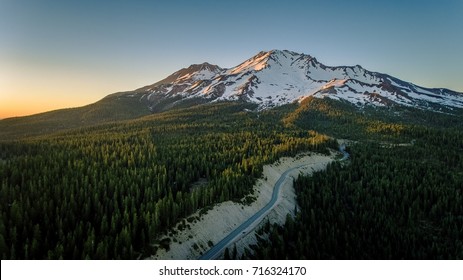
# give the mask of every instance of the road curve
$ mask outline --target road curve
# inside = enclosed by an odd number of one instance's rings
[[[306,165],[302,165],[287,170],[282,174],[276,183],[273,191],[271,199],[266,205],[247,220],[230,233],[224,238],[203,255],[198,259],[203,260],[212,259],[216,258],[218,254],[230,244],[236,238],[246,233],[245,230],[260,218],[263,218],[265,213],[269,210],[273,208],[278,199],[279,192],[284,181],[288,176],[290,172]]]
[[[239,239],[240,235],[244,235],[248,232],[245,231],[254,223],[260,219],[264,218],[269,210],[273,209],[278,199],[279,193],[284,181],[288,178],[289,173],[299,168],[309,166],[314,164],[312,163],[294,167],[287,170],[283,173],[275,184],[271,199],[266,205],[247,220],[230,233],[199,258],[199,260],[203,260],[214,259],[218,257],[221,252],[233,242],[237,239]],[[350,156],[345,150],[345,145],[343,144],[339,146],[339,150],[343,155],[342,161],[346,160]]]
[[[346,149],[346,145],[345,144],[341,144],[339,147],[339,151],[343,154],[343,156],[340,160],[340,161],[344,161],[348,159],[349,157],[349,153],[347,153],[345,149]]]

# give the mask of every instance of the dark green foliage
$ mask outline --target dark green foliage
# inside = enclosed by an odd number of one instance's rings
[[[230,248],[226,248],[224,252],[224,258],[222,259],[227,260],[231,260],[229,249]]]
[[[131,121],[112,123],[16,141],[0,142],[0,176],[1,180],[0,199],[0,246],[2,258],[23,259],[87,259],[124,259],[137,258],[151,252],[153,244],[161,233],[173,227],[178,221],[197,210],[225,200],[240,199],[249,194],[256,179],[261,176],[263,165],[286,155],[293,155],[302,150],[326,151],[326,147],[335,148],[335,143],[323,135],[295,128],[287,129],[280,123],[281,113],[274,111],[260,114],[245,112],[242,104],[225,103],[171,111]],[[207,183],[200,187],[192,187],[199,179]],[[160,246],[167,248],[169,242],[163,241]]]
[[[237,257],[237,250],[236,243],[235,243],[233,248],[232,255],[232,259],[236,259]]]
[[[84,107],[63,119],[60,110],[32,117],[27,122],[1,121],[0,138],[11,140],[0,142],[0,254],[3,259],[128,259],[147,256],[160,247],[169,248],[171,239],[157,240],[161,235],[187,216],[200,208],[204,214],[216,203],[227,200],[246,201],[251,199],[252,185],[261,174],[263,165],[304,150],[326,152],[327,147],[336,148],[336,143],[318,132],[360,141],[349,149],[352,158],[348,164],[335,164],[311,177],[300,177],[296,183],[299,202],[298,213],[295,218],[288,217],[284,228],[265,224],[265,235],[258,238],[260,246],[251,248],[257,258],[323,258],[366,258],[463,258],[463,200],[463,141],[461,117],[406,108],[382,109],[365,108],[359,111],[348,104],[327,99],[308,99],[300,106],[293,104],[258,113],[243,110],[255,108],[247,104],[225,103],[184,108],[147,116],[135,101],[118,103],[117,94],[95,107]],[[129,107],[114,115],[110,109],[117,105]],[[236,246],[228,254],[231,259],[238,258]],[[136,116],[145,116],[135,120],[111,122]],[[195,220],[191,219],[175,229],[181,230]],[[245,247],[245,257],[250,257],[250,250]],[[101,125],[90,126],[93,120]]]
[[[401,142],[413,139],[409,132],[417,130],[412,128],[418,126],[422,128],[424,126],[430,128],[461,130],[463,129],[463,123],[460,118],[463,114],[463,109],[455,109],[452,115],[422,110],[410,107],[371,107],[367,106],[361,109],[353,107],[350,103],[337,101],[330,99],[307,98],[296,108],[288,113],[283,120],[287,127],[297,126],[301,128],[313,130],[331,135],[337,138],[341,138],[353,140],[372,141],[380,141]]]
[[[458,131],[442,133],[441,130],[415,128],[406,132],[417,139],[413,145],[399,146],[388,146],[366,142],[362,142],[350,148],[351,162],[343,167],[338,163],[331,164],[325,172],[318,172],[309,177],[300,177],[295,183],[300,209],[294,221],[288,217],[285,227],[274,226],[271,231],[269,240],[261,240],[260,247],[252,257],[262,259],[463,259],[463,134]]]

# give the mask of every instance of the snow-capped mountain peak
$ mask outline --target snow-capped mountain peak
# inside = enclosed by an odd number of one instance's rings
[[[309,96],[347,101],[359,106],[371,105],[378,106],[388,106],[401,105],[418,107],[425,109],[438,106],[463,108],[463,94],[444,89],[428,89],[411,84],[385,74],[368,71],[360,66],[342,66],[334,67],[324,65],[311,56],[286,50],[273,50],[265,52],[261,52],[232,68],[224,69],[208,63],[198,64],[179,70],[160,82],[135,91],[149,103],[152,109],[164,99],[174,98],[176,103],[184,100],[197,99],[203,102],[212,102],[224,100],[239,100],[258,104],[260,109],[268,108],[302,100]]]
[[[206,62],[201,64],[193,64],[186,68],[180,70],[174,73],[166,79],[173,79],[173,83],[179,83],[193,81],[203,80],[210,79],[222,71],[220,67],[216,65],[212,65]]]

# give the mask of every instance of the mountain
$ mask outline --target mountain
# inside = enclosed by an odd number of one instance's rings
[[[0,138],[9,140],[51,133],[58,131],[117,121],[129,120],[175,108],[187,108],[196,105],[226,101],[242,102],[262,110],[314,98],[318,100],[337,101],[351,105],[355,108],[395,108],[394,113],[400,108],[409,110],[406,117],[411,116],[416,119],[416,108],[425,112],[429,110],[460,116],[463,108],[463,94],[446,89],[432,89],[421,87],[388,75],[369,71],[358,65],[333,67],[324,65],[312,56],[288,51],[273,50],[266,52],[262,52],[234,67],[228,69],[207,63],[195,64],[174,73],[159,82],[131,91],[114,93],[95,103],[83,107],[59,110],[23,117],[0,120]],[[421,123],[427,118],[420,118]]]
[[[165,79],[152,85],[143,87],[126,94],[147,104],[153,112],[166,110],[176,106],[229,100],[250,102],[258,105],[261,110],[301,100],[310,96],[318,98],[328,98],[347,101],[357,106],[394,106],[401,105],[438,111],[450,111],[456,108],[463,108],[463,94],[446,89],[429,89],[406,82],[386,74],[368,71],[360,66],[343,66],[333,67],[324,65],[311,56],[288,51],[273,50],[268,52],[261,52],[235,67],[228,69],[206,63],[198,65],[194,65],[176,72]]]

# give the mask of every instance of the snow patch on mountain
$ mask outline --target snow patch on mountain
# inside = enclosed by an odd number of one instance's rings
[[[267,52],[261,52],[240,64],[229,69],[225,69],[206,63],[194,65],[180,70],[160,82],[137,90],[145,100],[154,104],[161,102],[164,98],[176,98],[176,102],[196,98],[202,99],[206,102],[213,102],[225,100],[239,100],[258,104],[260,110],[289,103],[300,101],[309,96],[347,101],[359,106],[371,105],[376,106],[387,106],[402,105],[428,109],[438,106],[463,108],[463,94],[445,89],[429,89],[405,82],[385,74],[369,71],[358,65],[333,67],[324,65],[311,56],[288,51],[274,50]]]

